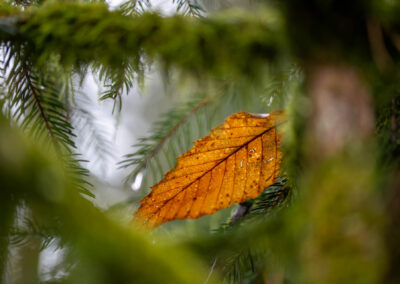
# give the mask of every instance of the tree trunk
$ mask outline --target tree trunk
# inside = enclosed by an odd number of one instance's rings
[[[373,193],[376,181],[375,164],[375,157],[373,149],[369,142],[374,130],[374,113],[367,85],[354,67],[335,64],[313,64],[308,67],[306,85],[312,106],[308,126],[306,140],[308,153],[305,153],[308,166],[300,187],[305,197],[304,206],[301,210],[305,224],[305,237],[303,241],[301,255],[303,267],[301,276],[304,283],[379,283],[384,272],[384,251],[382,237],[382,206]]]

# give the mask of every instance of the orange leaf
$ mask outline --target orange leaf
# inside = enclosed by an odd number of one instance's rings
[[[286,117],[282,111],[276,111],[269,114],[261,115],[239,112],[228,117],[222,125],[213,129],[210,134],[196,141],[191,149],[178,157],[177,165],[165,174],[164,179],[152,187],[152,192],[140,201],[141,207],[135,212],[135,220],[151,228],[159,225],[165,222],[177,219],[198,218],[204,215],[213,213],[221,209],[226,208],[235,203],[241,203],[248,199],[257,197],[265,188],[273,183],[279,174],[281,157],[280,146],[281,137],[276,128],[285,121]]]

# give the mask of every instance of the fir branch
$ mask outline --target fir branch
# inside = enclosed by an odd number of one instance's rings
[[[265,189],[257,198],[248,200],[242,204],[239,204],[239,206],[228,220],[226,223],[221,224],[219,228],[214,231],[217,232],[223,232],[248,221],[253,220],[259,217],[263,218],[268,216],[275,210],[282,207],[288,199],[288,197],[291,193],[291,189],[288,185],[288,181],[286,177],[282,177],[277,179],[275,183]]]
[[[112,148],[110,138],[111,134],[103,127],[100,126],[95,115],[92,110],[95,103],[84,93],[77,92],[74,98],[74,104],[71,108],[71,117],[70,119],[77,135],[75,141],[80,152],[85,153],[85,157],[90,158],[89,167],[91,164],[98,168],[105,174],[109,160],[113,157]]]
[[[40,225],[36,221],[31,218],[27,218],[25,217],[21,223],[23,224],[15,225],[10,232],[10,245],[15,246],[21,246],[27,243],[32,238],[41,240],[41,250],[42,250],[48,247],[52,240],[54,240],[54,228],[50,229]]]
[[[121,111],[122,105],[122,93],[128,93],[134,84],[136,73],[138,76],[136,77],[143,77],[143,64],[141,61],[139,56],[133,60],[121,62],[118,68],[108,68],[105,66],[99,66],[99,75],[100,81],[106,82],[105,85],[106,89],[101,95],[100,100],[113,99],[114,102],[113,113],[117,103],[118,105],[118,110]]]
[[[50,62],[40,70],[27,60],[22,49],[15,49],[12,47],[6,47],[4,51],[6,58],[3,70],[7,76],[5,83],[7,90],[7,95],[2,99],[5,104],[5,109],[10,119],[14,120],[20,127],[45,146],[49,142],[59,156],[67,166],[67,174],[72,181],[80,188],[82,193],[92,196],[87,186],[89,184],[86,180],[88,175],[88,171],[80,166],[81,161],[78,154],[74,153],[76,146],[73,140],[74,136],[72,124],[68,121],[68,112],[64,103],[63,103],[60,91],[64,89],[61,72]]]
[[[185,16],[189,15],[195,17],[201,17],[204,12],[204,10],[198,2],[197,0],[172,0],[174,1],[171,1],[177,5],[177,10],[178,12],[182,12]]]
[[[279,178],[275,183],[264,190],[259,197],[255,198],[253,206],[250,209],[249,215],[257,216],[268,216],[273,210],[282,206],[287,199],[290,193],[290,188],[287,184],[287,178]]]
[[[135,179],[136,175],[147,168],[149,164],[161,151],[166,144],[189,119],[210,102],[208,98],[201,101],[190,102],[177,109],[173,109],[173,110],[164,115],[163,119],[154,124],[153,130],[153,134],[148,137],[141,138],[139,143],[133,146],[138,148],[138,150],[131,154],[127,154],[122,162],[120,162],[121,167],[125,168],[135,166],[135,167],[131,174],[128,176],[127,181],[131,181]],[[162,175],[163,171],[164,170],[160,169]]]
[[[266,107],[270,107],[277,106],[281,107],[288,100],[288,96],[290,96],[294,87],[300,83],[302,79],[302,69],[296,65],[292,65],[287,68],[284,68],[281,74],[272,73],[267,83],[263,93],[261,94],[260,99],[265,103]]]
[[[150,1],[148,0],[129,0],[125,2],[120,6],[120,9],[124,15],[138,15],[142,14],[148,9],[152,6]]]
[[[246,222],[259,220],[268,216],[273,212],[280,208],[287,202],[290,191],[286,177],[281,177],[273,184],[265,189],[257,198],[249,200],[239,205],[228,221],[222,224],[215,232],[218,233],[223,233],[238,226],[245,226]],[[224,283],[252,283],[257,280],[264,283],[266,280],[261,272],[268,252],[265,248],[260,247],[252,248],[246,247],[246,248],[230,252],[226,255],[221,256],[220,266],[219,268],[222,273],[224,279]]]
[[[58,143],[54,133],[52,127],[51,127],[43,106],[39,96],[38,91],[35,87],[32,82],[32,79],[30,75],[28,70],[29,70],[25,62],[22,62],[22,69],[28,85],[30,90],[31,91],[35,101],[36,105],[40,111],[40,115],[48,131],[53,142],[55,147],[58,148]]]
[[[13,25],[16,29],[18,39],[22,42],[26,42],[32,60],[44,62],[50,57],[57,53],[65,65],[81,65],[85,63],[96,63],[110,67],[115,67],[128,58],[141,58],[144,54],[151,59],[158,59],[168,67],[176,66],[198,76],[205,74],[222,76],[229,75],[247,76],[253,79],[260,76],[260,68],[271,62],[277,62],[286,50],[285,43],[282,39],[282,30],[278,11],[269,10],[268,17],[263,13],[247,15],[239,14],[229,20],[223,17],[205,18],[196,21],[183,16],[163,17],[155,13],[145,13],[139,16],[126,16],[120,11],[109,11],[106,6],[91,4],[78,4],[58,3],[43,6],[39,9],[12,14],[6,6],[0,12],[16,19]],[[16,36],[0,30],[0,39],[4,42],[13,40]],[[252,33],[242,33],[247,29]],[[3,23],[9,18],[4,17]]]
[[[263,262],[266,255],[266,251],[262,249],[251,249],[247,248],[242,250],[234,252],[220,260],[220,269],[225,283],[253,283],[257,279],[260,283],[264,283],[265,280],[261,274]]]
[[[72,125],[67,121],[65,108],[59,97],[59,91],[62,87],[59,82],[53,79],[58,75],[52,74],[56,70],[49,70],[49,73],[44,74],[44,67],[40,71],[27,61],[22,50],[15,50],[11,48],[5,51],[8,55],[3,72],[9,72],[5,83],[7,87],[8,94],[5,98],[8,104],[8,112],[22,128],[29,132],[40,140],[44,136],[50,137],[52,144],[57,151],[61,152],[65,151],[70,152],[76,146],[72,140],[73,134]]]

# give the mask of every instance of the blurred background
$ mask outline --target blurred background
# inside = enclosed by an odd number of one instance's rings
[[[209,0],[51,1],[11,0],[2,2],[0,10],[1,69],[0,104],[0,281],[7,283],[400,283],[399,177],[400,137],[399,85],[400,23],[397,17],[400,7],[396,1],[339,1]],[[195,220],[173,220],[151,231],[144,231],[131,223],[140,201],[175,163],[177,157],[192,147],[193,143],[236,112],[267,113],[284,109],[289,119],[283,128],[283,162],[280,177],[258,197]]]

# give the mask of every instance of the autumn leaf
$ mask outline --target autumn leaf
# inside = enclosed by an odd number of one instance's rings
[[[241,112],[234,114],[227,118],[223,124],[213,129],[210,134],[196,141],[191,149],[178,157],[176,166],[165,174],[164,179],[152,187],[152,192],[140,201],[141,206],[135,213],[134,220],[150,228],[175,219],[199,218],[204,215],[214,213],[235,203],[240,203],[250,198],[255,198],[268,186],[273,184],[279,173],[281,158],[280,146],[281,136],[276,128],[287,119],[282,111],[276,111],[269,114],[252,114]]]

